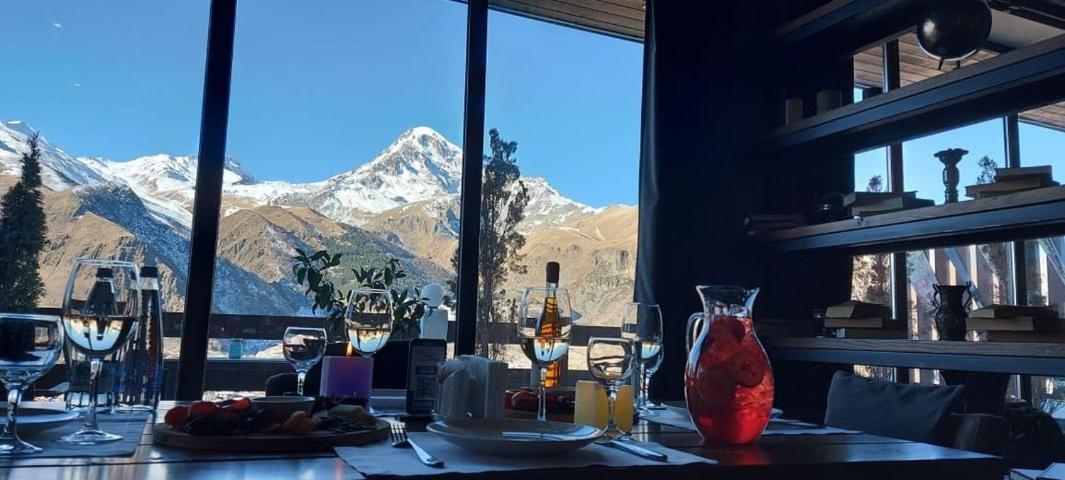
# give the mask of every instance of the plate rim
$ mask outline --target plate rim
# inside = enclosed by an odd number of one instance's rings
[[[524,443],[543,442],[556,443],[589,442],[597,440],[605,434],[605,430],[595,427],[581,424],[552,421],[544,421],[514,418],[488,419],[465,418],[450,420],[438,420],[426,425],[426,430],[443,438],[454,437],[477,441],[495,440],[511,443]],[[544,423],[593,429],[595,433],[582,437],[576,437],[564,440],[556,440],[548,438],[537,439],[531,438],[524,438],[484,437],[460,434],[441,430],[437,425],[449,422],[473,423],[480,422],[503,422],[526,423],[532,424],[537,423]]]

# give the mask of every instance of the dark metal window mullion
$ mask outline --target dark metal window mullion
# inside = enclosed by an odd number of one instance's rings
[[[891,256],[891,286],[893,309],[893,313],[897,321],[908,326],[909,306],[906,267],[907,257],[905,252],[893,252]],[[882,44],[882,88],[885,93],[901,88],[900,60],[898,39]],[[892,143],[887,146],[888,179],[889,191],[894,192],[904,192],[903,152],[901,143]],[[900,383],[909,383],[910,377],[910,370],[906,368],[896,368],[896,381]]]
[[[457,305],[458,309],[454,355],[474,354],[476,338],[479,240],[485,118],[485,98],[487,51],[488,0],[469,0],[467,18],[466,75],[460,225]]]
[[[1022,239],[1013,241],[1011,246],[1013,267],[1012,290],[1014,303],[1020,305],[1028,305],[1026,242]],[[1019,128],[1019,118],[1017,114],[1011,114],[1003,117],[1006,161],[1004,165],[1008,168],[1015,168],[1021,166]],[[1030,401],[1033,396],[1032,380],[1030,375],[1020,375],[1019,393],[1022,398]]]
[[[191,234],[189,268],[182,329],[180,357],[178,371],[177,400],[197,400],[202,399],[212,300],[213,282],[222,191],[229,106],[236,7],[236,0],[211,0],[199,149]]]

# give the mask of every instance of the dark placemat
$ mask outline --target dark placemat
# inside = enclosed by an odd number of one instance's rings
[[[58,442],[59,438],[74,433],[83,426],[83,418],[75,419],[59,428],[27,435],[19,435],[26,441],[44,450],[37,454],[16,457],[12,460],[31,458],[84,457],[128,457],[134,454],[141,443],[144,429],[151,416],[147,413],[122,413],[124,414],[98,415],[98,424],[103,431],[123,436],[122,440],[93,445],[72,445]],[[9,460],[0,459],[0,464]]]

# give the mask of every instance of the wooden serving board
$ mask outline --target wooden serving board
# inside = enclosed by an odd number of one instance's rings
[[[162,423],[155,424],[152,431],[154,444],[181,448],[201,450],[245,452],[265,452],[323,450],[338,446],[354,446],[375,443],[389,438],[389,423],[377,418],[377,427],[372,430],[346,433],[314,432],[304,435],[282,434],[254,434],[199,436],[173,429]]]

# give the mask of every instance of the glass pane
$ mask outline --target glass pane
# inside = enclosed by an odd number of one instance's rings
[[[160,268],[163,304],[168,324],[177,321],[184,306],[194,177],[198,144],[209,4],[207,0],[155,3],[126,0],[99,2],[38,1],[4,3],[5,33],[4,75],[0,75],[0,194],[20,181],[22,154],[29,152],[28,140],[38,133],[47,244],[40,253],[38,274],[44,290],[36,305],[58,308],[73,261],[80,257],[116,258]],[[165,357],[178,358],[178,338],[165,338]],[[0,287],[0,296],[17,292],[4,285]]]
[[[1042,377],[1034,376],[1032,379],[1033,393],[1032,402],[1033,406],[1047,412],[1061,423],[1065,420],[1065,377]]]
[[[939,61],[925,54],[918,44],[916,34],[910,33],[899,37],[900,65],[900,77],[901,85],[905,86],[932,78],[954,70],[956,65],[948,63],[939,68]],[[993,51],[981,49],[976,53],[961,62],[961,69],[999,55]]]
[[[944,175],[945,164],[935,156],[937,152],[952,149],[963,149],[967,151],[956,165],[959,171],[958,182],[956,186],[958,201],[970,200],[965,194],[965,186],[989,182],[993,180],[995,167],[1005,167],[1005,146],[1002,119],[993,119],[978,123],[931,135],[903,143],[904,183],[906,191],[915,191],[918,198],[933,200],[938,205],[944,203],[946,186],[944,182]]]
[[[326,1],[295,10],[288,1],[266,0],[240,4],[237,17],[226,171],[215,277],[211,357],[282,360],[279,340],[285,325],[341,311],[350,289],[379,282],[412,300],[399,309],[392,340],[408,339],[417,332],[419,310],[413,303],[423,285],[440,284],[451,298],[456,275],[451,260],[457,245],[465,67],[465,4],[441,0]],[[293,268],[298,250],[310,255],[325,250],[334,265],[311,261],[335,289],[316,304],[307,292],[312,273],[298,279]],[[346,333],[338,328],[329,353],[345,354]],[[361,277],[357,270],[375,268],[376,278]],[[278,371],[292,371],[286,363],[278,362]],[[318,325],[343,326],[322,320]]]
[[[641,44],[494,11],[489,14],[486,128],[498,130],[499,140],[517,143],[508,158],[501,142],[493,152],[490,132],[485,132],[486,169],[482,209],[482,227],[494,233],[482,235],[477,345],[480,352],[507,359],[515,368],[528,368],[529,362],[516,346],[504,347],[514,338],[510,313],[524,286],[543,286],[546,262],[553,261],[561,263],[561,286],[568,288],[580,326],[619,324],[622,307],[632,299],[635,262],[642,54]],[[570,351],[569,369],[586,369],[581,346]],[[510,164],[506,159],[513,161],[518,176],[500,175]],[[514,235],[505,248],[499,238]]]

